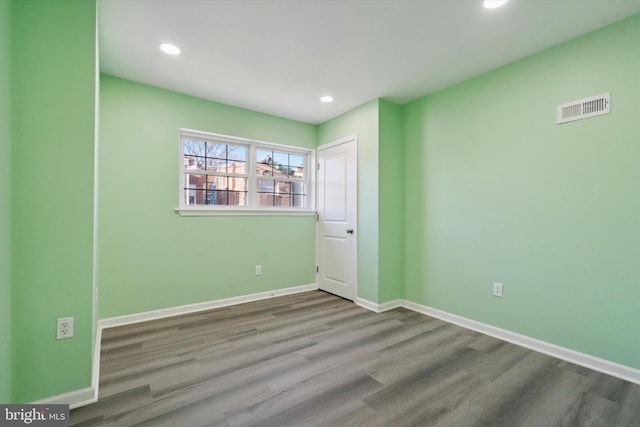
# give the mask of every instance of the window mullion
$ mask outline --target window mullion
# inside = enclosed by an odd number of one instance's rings
[[[255,145],[251,144],[249,148],[248,171],[248,176],[249,176],[247,184],[248,196],[248,207],[253,210],[257,205],[257,193],[256,158],[256,149]]]

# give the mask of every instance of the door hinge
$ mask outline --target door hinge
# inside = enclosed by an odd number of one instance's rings
[[[319,273],[319,266],[316,266],[316,272]]]
[[[317,170],[320,170],[320,164],[318,161],[317,166]]]
[[[317,222],[319,222],[319,213],[317,213],[316,216]]]

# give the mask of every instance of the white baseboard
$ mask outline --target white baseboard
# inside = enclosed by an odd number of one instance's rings
[[[71,409],[97,402],[99,381],[100,349],[102,330],[108,328],[185,314],[249,302],[314,290],[318,289],[316,284],[304,285],[218,300],[180,306],[134,314],[103,319],[99,320],[94,348],[91,387],[45,398],[31,403],[36,404],[69,404]]]
[[[378,304],[362,298],[356,297],[354,301],[354,303],[362,307],[377,313],[379,313]]]
[[[401,307],[451,323],[472,330],[542,353],[600,372],[640,385],[640,370],[563,347],[503,329],[466,318],[409,301],[400,299],[380,304],[361,298],[356,298],[355,303],[364,308],[379,313],[396,308]]]
[[[526,336],[406,300],[398,299],[380,304],[361,298],[356,298],[355,303],[364,308],[379,313],[401,307],[426,315],[524,347],[640,385],[640,370]],[[99,379],[100,349],[101,336],[103,329],[212,309],[319,289],[315,283],[300,286],[205,302],[103,319],[99,320],[94,352],[91,387],[43,399],[32,403],[37,404],[69,404],[71,409],[97,402]]]
[[[83,389],[78,390],[45,398],[37,401],[31,402],[33,404],[69,404],[71,409],[86,405],[96,401],[97,390],[92,387],[88,387]]]
[[[98,329],[100,330],[108,328],[170,317],[234,305],[266,299],[274,297],[287,295],[314,290],[318,289],[316,284],[311,284],[274,290],[235,297],[167,308],[139,313],[102,319],[98,323]]]
[[[368,300],[361,298],[356,298],[355,303],[360,306],[364,308],[368,309],[377,313],[381,313],[392,309],[402,307],[404,300],[398,299],[380,304],[374,303]]]
[[[600,372],[640,385],[640,370],[563,347],[513,332],[466,318],[409,301],[403,300],[401,305],[408,309],[455,324],[459,326],[485,334],[508,342],[591,369]]]

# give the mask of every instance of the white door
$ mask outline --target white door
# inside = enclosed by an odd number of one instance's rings
[[[317,151],[318,167],[318,208],[317,261],[318,265],[317,282],[319,288],[347,299],[354,300],[356,296],[357,266],[357,218],[356,214],[357,198],[357,149],[355,136],[319,147]]]

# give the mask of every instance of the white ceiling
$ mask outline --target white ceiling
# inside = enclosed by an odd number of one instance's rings
[[[376,98],[382,98],[402,104],[640,12],[640,0],[511,0],[503,9],[485,10],[479,0],[98,0],[100,56],[101,70],[105,73],[219,102],[314,124],[323,122]],[[183,50],[179,57],[169,57],[158,49],[160,42],[173,42]],[[334,95],[333,104],[321,104],[318,99],[325,94]]]

